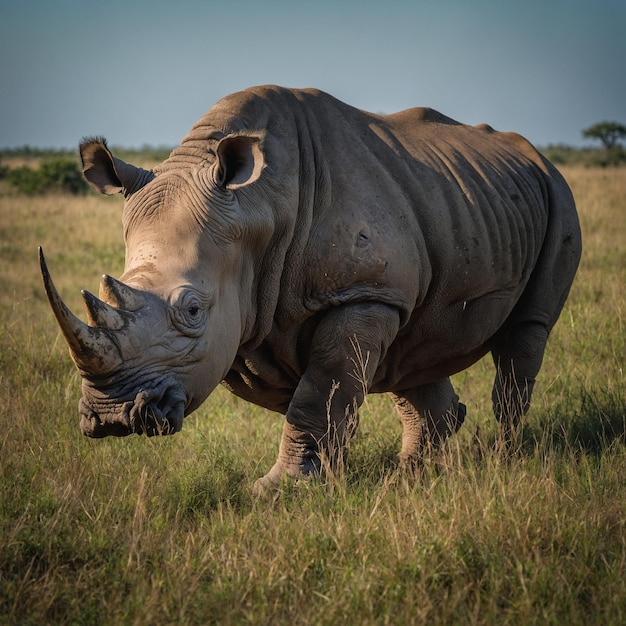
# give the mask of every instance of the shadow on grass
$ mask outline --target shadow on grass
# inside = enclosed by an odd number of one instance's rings
[[[571,450],[599,456],[616,442],[626,443],[626,400],[619,391],[599,390],[588,391],[583,389],[568,403],[540,416],[537,425],[525,425],[522,438],[522,453],[532,454],[540,447],[547,447],[557,451]]]
[[[571,396],[568,402],[555,408],[531,410],[528,420],[524,423],[517,449],[511,454],[511,458],[531,458],[538,454],[564,454],[601,456],[617,443],[626,445],[626,400],[619,390],[589,390],[582,389]],[[349,486],[374,488],[388,481],[398,468],[399,438],[390,434],[386,437],[381,436],[372,441],[359,441],[351,454],[346,478]],[[486,464],[489,458],[498,455],[497,430],[494,420],[492,432],[483,433],[476,429],[476,434],[467,436],[465,441],[452,437],[441,452],[435,452],[426,456],[424,477],[437,475],[441,468],[460,462],[463,466],[468,464],[479,467]],[[464,427],[471,429],[472,425],[468,423]]]

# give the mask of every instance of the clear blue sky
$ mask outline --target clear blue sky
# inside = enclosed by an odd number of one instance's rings
[[[413,106],[431,106],[465,123],[487,122],[501,130],[516,130],[540,146],[550,143],[585,144],[580,130],[603,119],[626,123],[626,2],[620,0],[481,0],[243,0],[0,0],[0,146],[74,147],[84,135],[104,134],[113,146],[176,145],[199,116],[224,95],[257,84],[274,83],[287,86],[320,88],[355,106],[377,112],[392,112]]]

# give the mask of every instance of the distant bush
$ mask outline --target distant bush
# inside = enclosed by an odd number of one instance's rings
[[[24,145],[25,146],[10,148],[4,148],[0,149],[0,158],[16,158],[29,160],[32,159],[46,159],[64,156],[69,157],[76,153],[74,150],[66,149],[40,148]]]
[[[25,166],[20,166],[22,167],[13,168],[8,171],[6,177],[10,184],[18,190],[18,192],[27,195],[34,195],[41,191],[40,177],[37,171]]]
[[[619,146],[617,146],[609,150],[598,148],[578,148],[565,145],[550,145],[539,149],[554,165],[581,165],[589,167],[597,167],[618,166],[626,164],[626,150]]]
[[[607,149],[600,154],[598,154],[592,162],[592,165],[604,167],[611,166],[616,166],[626,164],[626,150],[620,146],[614,146],[614,147]]]
[[[65,157],[61,157],[44,161],[40,166],[39,171],[43,181],[44,188],[55,188],[64,190],[73,194],[81,194],[87,192],[88,186],[76,161],[72,158]]]
[[[170,155],[173,148],[165,146],[157,147],[146,145],[138,149],[131,149],[113,146],[111,148],[112,152],[119,158],[128,162],[133,163],[137,161],[143,161],[159,163],[165,161]]]
[[[11,169],[6,174],[6,178],[11,185],[16,188],[18,192],[27,195],[35,195],[51,191],[61,191],[73,194],[82,194],[86,192],[88,187],[74,158],[66,156],[59,156],[44,160],[38,169],[23,166]]]
[[[44,160],[67,157],[65,158],[70,158],[76,155],[76,149],[64,149],[38,148],[26,145],[25,146],[10,148],[0,148],[0,159],[19,159],[23,161]],[[117,157],[132,163],[138,161],[157,162],[161,162],[167,159],[174,147],[145,145],[136,149],[113,145],[109,147]]]

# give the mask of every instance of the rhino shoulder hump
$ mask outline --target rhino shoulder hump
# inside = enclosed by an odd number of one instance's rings
[[[414,124],[421,123],[429,123],[442,124],[454,126],[459,126],[463,124],[429,107],[415,107],[387,116],[392,120],[398,123],[410,123]]]

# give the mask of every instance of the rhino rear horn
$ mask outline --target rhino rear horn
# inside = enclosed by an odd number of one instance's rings
[[[100,299],[108,304],[124,311],[137,311],[145,305],[146,301],[143,295],[138,291],[105,273],[100,282]]]
[[[40,266],[47,297],[60,328],[69,347],[71,356],[79,369],[90,373],[103,375],[110,373],[121,366],[124,361],[119,344],[115,341],[109,330],[105,328],[97,328],[89,326],[76,317],[64,303],[55,287],[48,270],[42,249],[39,247],[39,254]]]
[[[111,306],[86,290],[80,291],[84,301],[87,314],[87,321],[90,326],[104,328],[110,330],[121,330],[127,327],[131,322],[135,320],[135,316],[130,312]]]

